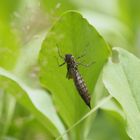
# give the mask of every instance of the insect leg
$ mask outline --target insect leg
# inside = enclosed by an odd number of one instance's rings
[[[89,42],[84,49],[83,55],[82,53],[80,56],[76,57],[76,59],[78,59],[84,57],[87,53],[87,47],[89,46]]]
[[[95,61],[88,64],[84,64],[80,62],[77,63],[77,65],[82,65],[80,66],[88,67],[95,63],[95,62]]]
[[[59,64],[59,67],[63,66],[65,63],[64,61],[62,64]]]
[[[78,59],[79,59],[85,56],[87,54],[85,53],[77,57],[75,58]]]
[[[61,65],[59,62],[57,57],[56,56],[57,63],[59,67],[63,66],[65,63],[64,61]]]

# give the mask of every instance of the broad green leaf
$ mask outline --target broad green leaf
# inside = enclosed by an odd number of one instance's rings
[[[140,78],[140,60],[130,53],[122,49],[118,48],[117,48],[114,50],[118,56],[117,55],[111,59],[109,61],[105,67],[104,69],[103,76],[103,81],[106,88],[109,92],[120,104],[125,114],[127,125],[127,132],[130,137],[135,140],[139,140],[140,138],[140,132],[139,134],[140,126],[140,82],[139,84]]]
[[[88,64],[95,61],[96,63],[88,67],[84,67],[79,65],[79,71],[83,77],[91,95],[93,93],[94,87],[100,72],[106,60],[109,55],[109,49],[106,43],[93,26],[91,26],[78,12],[69,11],[64,14],[56,23],[51,29],[43,43],[40,53],[39,60],[41,68],[40,75],[40,80],[43,86],[48,89],[51,93],[56,105],[59,112],[61,116],[67,125],[67,126],[71,126],[75,122],[79,120],[89,109],[78,94],[74,85],[73,81],[66,79],[66,72],[67,74],[66,65],[62,66],[64,67],[59,67],[58,62],[63,64],[64,60],[59,57],[57,45],[59,47],[60,53],[64,56],[69,53],[77,57],[85,53],[85,56],[78,60],[84,64]]]
[[[53,135],[55,137],[64,132],[64,127],[61,122],[57,115],[53,105],[50,97],[44,90],[38,89],[32,89],[27,86],[21,81],[13,75],[2,69],[0,69],[0,87],[6,92],[4,93],[8,93],[16,97],[17,101],[21,104],[33,114],[34,114],[37,119],[46,127],[47,131]]]
[[[109,95],[109,94],[103,83],[103,70],[100,75],[96,84],[96,86],[94,92],[94,96],[93,101],[94,99],[96,104],[97,103],[103,98]],[[125,118],[125,116],[121,107],[119,103],[113,98],[112,99],[107,102],[107,103],[100,107],[103,111],[110,111],[119,113],[120,116],[124,118]]]

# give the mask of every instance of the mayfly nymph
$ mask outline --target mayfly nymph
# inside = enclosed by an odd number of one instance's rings
[[[73,55],[71,54],[66,54],[64,58],[60,55],[60,54],[59,52],[59,56],[64,59],[64,63],[58,66],[63,66],[66,62],[67,66],[67,73],[66,78],[71,79],[73,79],[75,85],[77,90],[78,90],[78,91],[80,95],[84,101],[88,106],[91,110],[90,101],[91,97],[90,96],[86,85],[83,79],[78,70],[78,62],[76,62]]]

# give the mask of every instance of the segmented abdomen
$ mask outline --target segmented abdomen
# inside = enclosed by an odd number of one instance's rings
[[[74,74],[73,79],[76,87],[80,95],[85,102],[89,107],[90,108],[91,108],[90,103],[90,96],[88,92],[88,90],[84,81],[82,77],[78,71],[79,70],[74,70]]]

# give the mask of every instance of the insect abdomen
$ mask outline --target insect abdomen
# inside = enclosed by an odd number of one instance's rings
[[[82,77],[78,71],[76,69],[75,71],[75,76],[73,78],[75,85],[80,95],[85,102],[89,107],[91,110],[90,101],[90,96],[88,92],[88,90],[84,81]]]

